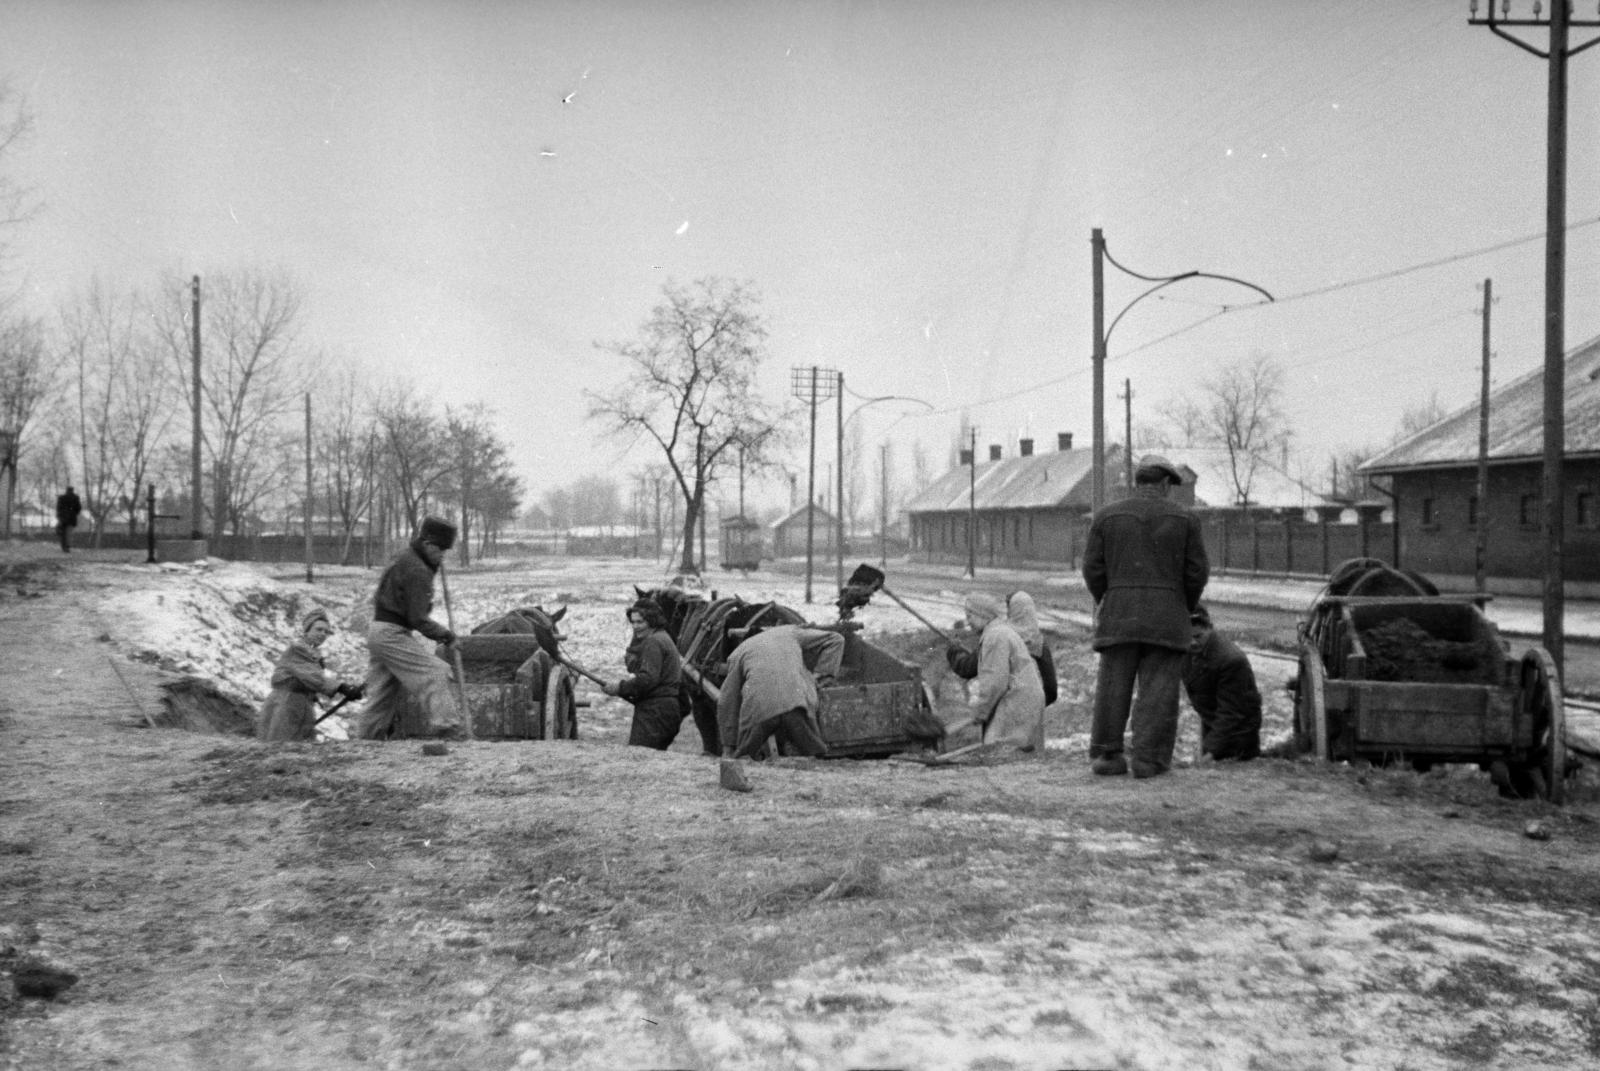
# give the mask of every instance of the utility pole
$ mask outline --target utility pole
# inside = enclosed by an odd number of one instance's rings
[[[308,583],[314,582],[313,506],[313,486],[312,405],[311,395],[308,391],[305,395],[305,496],[304,519],[306,570],[306,579]]]
[[[1481,384],[1478,455],[1475,566],[1475,590],[1480,594],[1486,593],[1486,567],[1488,511],[1488,469],[1491,338],[1490,330],[1492,298],[1492,280],[1486,278],[1483,284]]]
[[[969,559],[966,577],[975,579],[976,543],[975,480],[977,462],[976,445],[976,427],[969,428],[970,436],[970,447],[969,454],[971,461],[969,472],[969,497],[968,538]]]
[[[880,444],[880,568],[886,568],[888,511],[888,442]]]
[[[201,501],[202,487],[201,454],[202,439],[201,422],[202,409],[201,388],[201,285],[199,275],[192,277],[192,389],[193,393],[191,451],[191,540],[204,539],[203,512]]]
[[[1547,157],[1543,459],[1542,489],[1545,542],[1545,571],[1543,589],[1543,643],[1553,659],[1559,676],[1564,669],[1564,579],[1562,558],[1564,547],[1564,316],[1567,134],[1566,127],[1567,65],[1570,58],[1600,42],[1598,36],[1576,47],[1569,47],[1569,27],[1600,28],[1600,19],[1573,19],[1568,0],[1553,0],[1547,17],[1541,17],[1541,4],[1534,0],[1531,17],[1510,18],[1510,1],[1502,0],[1501,15],[1497,20],[1492,0],[1483,19],[1478,16],[1478,0],[1470,0],[1469,25],[1485,25],[1498,36],[1548,62]],[[1548,29],[1548,49],[1539,50],[1501,27],[1542,27]]]
[[[844,433],[843,395],[844,391],[844,378],[842,372],[837,377],[838,391],[836,398],[836,466],[837,471],[836,486],[836,588],[842,592],[844,585],[844,550],[845,528],[844,497],[844,457],[843,453]]]
[[[1124,446],[1125,462],[1125,486],[1127,493],[1132,494],[1134,464],[1132,446],[1131,417],[1131,402],[1133,395],[1131,388],[1131,380],[1125,378],[1124,385],[1124,392],[1122,397],[1125,402],[1125,442]]]
[[[810,605],[813,601],[814,539],[816,503],[815,492],[816,448],[816,409],[819,401],[832,397],[842,379],[836,371],[814,366],[791,368],[791,394],[808,405],[810,413],[810,442],[808,471],[806,565],[805,602]]]

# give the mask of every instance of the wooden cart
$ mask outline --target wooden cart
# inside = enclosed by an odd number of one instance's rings
[[[1510,658],[1494,624],[1484,614],[1479,596],[1323,594],[1300,626],[1299,676],[1295,684],[1295,741],[1299,748],[1326,760],[1407,761],[1420,771],[1440,763],[1472,763],[1489,772],[1504,794],[1561,802],[1567,765],[1563,699],[1553,660],[1542,647],[1532,647],[1519,659]]]

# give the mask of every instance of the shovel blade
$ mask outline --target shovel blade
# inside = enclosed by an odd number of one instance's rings
[[[848,581],[848,586],[869,588],[874,591],[881,589],[886,578],[886,574],[881,570],[863,562],[855,568]]]

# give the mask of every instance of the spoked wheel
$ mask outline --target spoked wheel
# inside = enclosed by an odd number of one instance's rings
[[[1326,707],[1325,687],[1326,675],[1320,655],[1312,644],[1304,644],[1301,651],[1299,676],[1295,707],[1295,747],[1302,752],[1312,752],[1319,760],[1328,761],[1331,755]]]
[[[1521,796],[1541,798],[1557,804],[1563,803],[1566,771],[1566,744],[1563,696],[1559,679],[1552,657],[1543,647],[1534,646],[1523,655],[1519,670],[1518,718],[1531,726],[1531,745],[1527,762],[1511,771],[1513,786]]]
[[[552,662],[546,675],[543,717],[544,738],[554,740],[569,740],[577,738],[577,724],[573,677],[564,665]]]

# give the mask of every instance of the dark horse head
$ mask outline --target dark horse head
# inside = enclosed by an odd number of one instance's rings
[[[540,648],[554,659],[559,657],[559,641],[564,638],[558,631],[558,623],[566,614],[568,608],[564,606],[551,613],[538,606],[517,608],[473,629],[472,634],[534,634]]]
[[[646,590],[635,585],[635,591],[638,599],[655,604],[661,611],[666,622],[665,629],[676,644],[680,641],[684,624],[695,610],[707,602],[703,594],[674,586]]]

